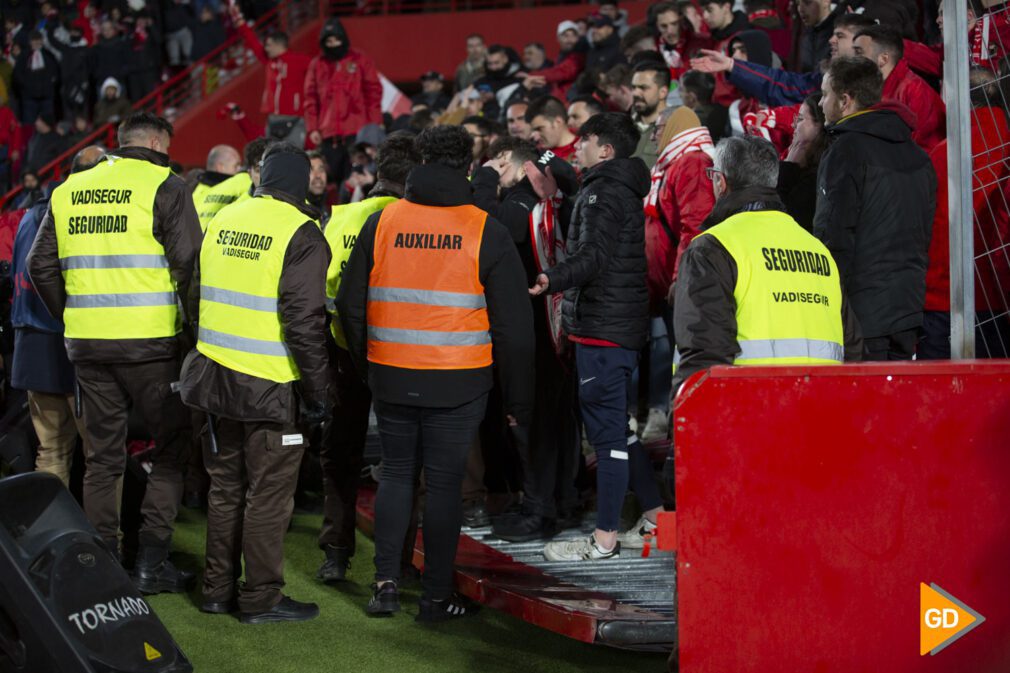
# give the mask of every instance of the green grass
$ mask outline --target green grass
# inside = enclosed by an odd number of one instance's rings
[[[657,672],[665,670],[665,656],[623,651],[578,642],[531,625],[501,612],[485,609],[471,619],[425,627],[414,622],[418,592],[404,592],[404,611],[390,619],[369,619],[363,613],[374,571],[372,541],[360,534],[349,582],[339,587],[324,586],[313,578],[322,558],[316,542],[321,516],[297,515],[285,541],[287,593],[296,599],[318,602],[322,614],[316,619],[305,623],[246,626],[233,616],[201,614],[196,607],[200,598],[198,588],[189,595],[163,595],[150,597],[150,602],[199,673],[295,673],[380,672],[384,673],[525,672],[564,673],[570,671]],[[176,559],[182,567],[200,570],[203,563],[205,518],[185,509],[180,515],[175,540]]]

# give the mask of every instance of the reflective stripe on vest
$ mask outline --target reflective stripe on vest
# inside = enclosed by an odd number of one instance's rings
[[[170,169],[142,160],[121,158],[111,155],[91,169],[70,175],[65,183],[54,191],[51,204],[57,239],[59,259],[67,294],[67,302],[63,317],[68,338],[106,340],[168,338],[178,333],[179,325],[176,289],[163,248],[153,234],[155,195],[170,173]]]
[[[486,367],[492,365],[492,349],[484,289],[479,277],[479,254],[487,214],[473,206],[433,207],[400,201],[385,206],[376,229],[372,269],[370,273],[367,308],[368,360],[375,363],[408,369],[456,370]]]
[[[737,339],[740,351],[733,363],[739,365],[796,364],[830,364],[843,362],[844,356],[844,340],[841,313],[841,287],[837,267],[825,246],[784,213],[772,211],[738,213],[705,232],[719,240],[736,262],[738,275],[733,295],[736,303]]]
[[[328,269],[326,286],[327,300],[327,310],[331,315],[330,328],[337,345],[346,350],[348,346],[336,310],[335,300],[346,264],[362,228],[369,216],[398,200],[393,197],[374,197],[357,202],[334,207],[329,222],[324,231],[324,235],[330,247],[331,259]]]
[[[199,201],[195,204],[202,229],[206,231],[212,219],[226,206],[245,201],[250,198],[249,192],[252,182],[248,172],[242,171],[206,190]]]
[[[229,369],[270,381],[285,383],[301,377],[285,341],[279,311],[279,284],[286,252],[293,235],[309,218],[296,207],[269,197],[255,197],[225,208],[212,221],[205,236],[200,258],[200,293],[198,350],[208,358]]]

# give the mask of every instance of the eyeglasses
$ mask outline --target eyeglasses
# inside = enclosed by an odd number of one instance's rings
[[[705,169],[706,175],[710,181],[714,181],[714,177],[716,174],[720,175],[724,175],[724,172],[720,170],[713,167],[709,167]]]

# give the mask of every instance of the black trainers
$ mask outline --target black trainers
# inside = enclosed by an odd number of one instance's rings
[[[316,574],[317,579],[327,583],[340,582],[346,579],[347,571],[350,567],[349,549],[330,545],[326,545],[325,549],[326,559]]]
[[[313,619],[319,615],[319,609],[317,604],[297,601],[287,596],[283,596],[278,604],[268,610],[253,612],[242,612],[239,617],[242,624],[254,624],[284,622],[294,622],[307,621]]]
[[[525,542],[540,539],[546,539],[554,536],[557,532],[555,521],[533,513],[526,513],[499,518],[492,524],[492,534],[501,539],[511,542]]]
[[[483,527],[490,525],[490,516],[484,504],[478,501],[474,501],[464,506],[462,521],[464,527],[476,528]]]
[[[419,612],[415,619],[418,622],[425,622],[429,623],[446,621],[474,615],[479,611],[479,605],[454,592],[449,598],[440,600],[433,600],[422,597],[419,602]]]
[[[365,609],[366,613],[370,616],[377,617],[388,617],[400,610],[399,594],[396,582],[385,582],[381,587],[377,585],[373,585],[373,596],[369,601]]]

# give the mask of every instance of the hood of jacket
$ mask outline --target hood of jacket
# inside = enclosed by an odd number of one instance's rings
[[[260,184],[254,193],[258,195],[267,195],[278,198],[298,207],[308,214],[312,213],[302,208],[306,203],[308,191],[308,181],[310,169],[310,163],[306,155],[286,152],[276,152],[266,156],[261,163],[261,173]]]
[[[748,56],[747,61],[752,63],[756,63],[769,68],[772,67],[772,46],[770,37],[765,31],[759,30],[744,30],[732,39],[742,41],[746,47]]]
[[[872,107],[844,118],[826,128],[826,132],[834,138],[846,133],[860,133],[872,136],[891,143],[901,143],[910,141],[915,117],[914,113],[906,106],[895,101],[886,101]]]
[[[586,172],[583,178],[583,187],[596,180],[605,179],[617,182],[625,186],[639,198],[643,198],[648,194],[650,187],[650,172],[645,162],[636,157],[631,158],[622,158],[605,161]]]
[[[123,90],[122,86],[118,80],[113,77],[107,77],[102,83],[99,92],[99,100],[104,98],[105,89],[110,86],[116,88],[116,97],[118,98],[122,96]]]
[[[351,47],[351,42],[346,30],[339,18],[335,17],[331,17],[324,24],[319,37],[319,45],[325,58],[335,61],[340,60],[346,56],[349,52]],[[334,49],[330,49],[325,46],[326,39],[331,36],[336,37],[341,41],[342,45]]]
[[[423,205],[442,207],[458,206],[473,203],[471,188],[464,171],[455,169],[439,164],[423,164],[413,169],[408,176],[405,188],[405,197],[407,201]]]

